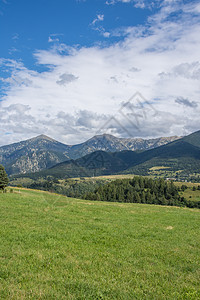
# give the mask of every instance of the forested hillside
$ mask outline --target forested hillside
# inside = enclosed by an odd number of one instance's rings
[[[127,179],[117,180],[109,183],[96,189],[93,193],[91,192],[84,195],[85,199],[114,202],[137,203],[155,204],[160,205],[180,206],[184,206],[195,207],[200,208],[200,201],[188,201],[183,197],[179,196],[179,189],[172,181],[168,182],[163,179],[154,180],[150,178],[146,178],[141,176],[136,176],[132,179]]]

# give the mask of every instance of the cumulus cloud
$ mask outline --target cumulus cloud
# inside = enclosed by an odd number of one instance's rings
[[[71,47],[57,42],[48,50],[37,50],[34,54],[37,64],[44,67],[44,71],[40,72],[28,68],[20,61],[0,59],[1,70],[5,70],[5,75],[1,80],[4,90],[0,103],[0,124],[1,130],[0,141],[1,145],[9,142],[31,137],[37,134],[44,133],[63,142],[70,144],[81,142],[100,131],[114,134],[118,136],[131,136],[152,137],[164,135],[181,135],[200,128],[199,109],[200,94],[199,85],[199,70],[200,18],[198,10],[198,3],[185,4],[181,1],[165,1],[158,13],[149,18],[146,26],[124,28],[121,33],[119,42],[105,46],[99,45],[88,47]],[[137,90],[144,96],[138,102],[137,98],[133,99],[128,110],[121,112],[120,108]],[[178,15],[176,20],[168,16],[174,14]]]
[[[198,60],[197,62],[187,63],[180,64],[180,65],[174,68],[174,73],[179,76],[182,76],[188,79],[195,79],[199,80],[200,78],[200,63]]]
[[[177,77],[179,76],[188,79],[194,79],[199,80],[200,78],[200,62],[198,61],[190,63],[183,63],[176,66],[172,69],[172,72],[166,73],[161,74],[161,76],[168,77]]]

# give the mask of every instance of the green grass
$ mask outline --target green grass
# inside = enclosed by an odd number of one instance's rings
[[[182,194],[187,200],[200,201],[200,190],[193,191],[192,188],[189,188],[182,193]]]
[[[183,185],[185,185],[189,188],[193,188],[195,185],[196,189],[200,184],[200,183],[185,182],[174,182],[175,185],[181,187]]]
[[[151,205],[96,202],[72,199],[50,193],[27,190],[16,189],[14,193],[0,194],[0,299],[160,299],[200,299],[200,264],[199,260],[200,254],[200,210],[171,207],[164,207]]]
[[[185,183],[178,182],[174,182],[175,185],[179,187],[183,186],[181,185],[186,185],[187,187],[187,189],[183,192],[179,192],[179,194],[188,200],[196,201],[200,201],[200,190],[197,189],[200,184],[199,183],[183,182]],[[193,192],[193,187],[196,187],[196,190],[194,191]]]
[[[110,180],[123,179],[127,179],[132,178],[136,175],[132,174],[120,174],[116,175],[106,175],[91,177],[84,177],[84,180],[92,180],[90,179],[97,180]],[[76,180],[81,180],[81,178],[70,178]]]
[[[165,170],[169,169],[169,167],[163,166],[155,166],[153,167],[152,167],[148,170],[150,171],[154,171]]]

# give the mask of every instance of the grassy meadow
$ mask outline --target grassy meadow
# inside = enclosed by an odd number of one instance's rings
[[[188,200],[200,201],[200,190],[196,190],[194,191],[190,188],[189,188],[183,192],[182,195]]]
[[[160,299],[200,299],[200,210],[194,209],[138,204],[130,204],[97,202],[75,199],[40,191],[21,189],[14,189],[14,193],[0,193],[0,299]]]

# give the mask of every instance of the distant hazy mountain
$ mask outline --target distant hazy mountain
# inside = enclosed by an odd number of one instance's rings
[[[77,177],[81,177],[113,174],[120,173],[146,174],[151,167],[156,166],[164,166],[172,168],[174,170],[184,170],[191,173],[196,172],[200,172],[200,130],[188,136],[159,147],[149,150],[138,152],[128,150],[112,153],[101,151],[99,150],[78,159],[65,162],[56,165],[49,169],[33,174],[29,174],[28,177],[35,179],[39,177],[46,177],[50,175],[58,178]]]
[[[131,138],[127,139],[123,138],[117,138],[111,135],[103,134],[105,135],[98,135],[81,144],[71,146],[61,143],[43,135],[24,141],[6,146],[0,147],[0,164],[4,165],[9,175],[14,174],[23,174],[43,170],[62,162],[72,159],[78,159],[86,155],[96,151],[117,152],[127,150],[145,150],[155,148],[181,138],[176,136],[170,137],[145,140],[138,138]]]

